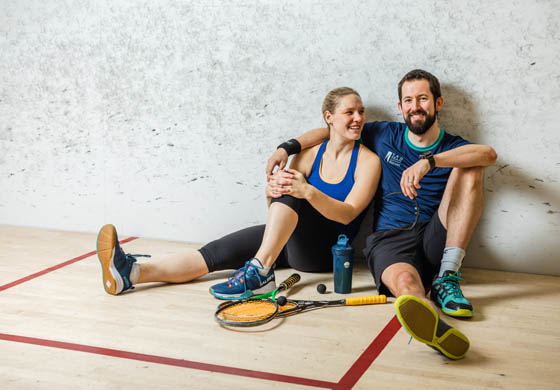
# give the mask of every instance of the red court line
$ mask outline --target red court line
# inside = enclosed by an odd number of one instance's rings
[[[402,326],[395,315],[376,338],[372,342],[369,346],[356,361],[339,382],[336,389],[351,389],[369,368],[387,345],[399,330]]]
[[[93,251],[80,256],[51,267],[17,280],[13,282],[0,286],[0,292],[15,286],[36,278],[59,269],[66,266],[96,254],[96,251]],[[136,237],[130,237],[120,241],[120,245],[131,241],[138,238]]]
[[[16,342],[89,353],[107,356],[134,360],[199,370],[239,376],[300,385],[331,389],[337,385],[336,383],[271,373],[204,363],[145,354],[124,351],[78,344],[21,336],[0,333],[0,340]]]
[[[0,333],[0,340],[4,340],[50,347],[92,353],[102,355],[143,361],[174,366],[201,370],[287,383],[331,389],[351,389],[359,380],[402,326],[395,315],[381,332],[350,368],[338,383],[317,380],[284,375],[209,364],[191,361],[110,349],[70,343]],[[97,251],[93,251],[54,266],[15,281],[0,287],[0,292],[94,255]],[[119,242],[125,244],[139,237],[130,237]]]

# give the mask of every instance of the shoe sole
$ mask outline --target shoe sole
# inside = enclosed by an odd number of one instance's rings
[[[117,295],[122,291],[124,284],[114,264],[114,255],[117,236],[115,226],[108,224],[101,228],[98,234],[96,247],[97,251],[97,255],[102,268],[102,275],[103,287],[108,294]]]
[[[412,296],[401,296],[396,300],[395,305],[397,316],[401,324],[410,335],[417,340],[430,346],[436,349],[448,358],[455,360],[463,358],[468,350],[470,345],[468,338],[458,330],[452,327],[439,337],[436,335],[439,319],[438,315],[429,305],[417,298]]]
[[[470,310],[466,309],[462,309],[455,311],[449,311],[442,307],[438,304],[441,308],[443,313],[452,317],[468,318],[472,318],[474,313]]]
[[[460,309],[456,311],[450,311],[443,306],[442,305],[439,301],[437,297],[430,295],[430,299],[439,307],[440,307],[443,313],[452,317],[466,318],[470,318],[473,317],[474,311],[467,309]]]

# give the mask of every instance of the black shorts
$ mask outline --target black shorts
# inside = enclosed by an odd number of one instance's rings
[[[372,234],[366,239],[366,246],[363,252],[366,258],[368,266],[374,277],[379,294],[392,295],[386,286],[381,282],[381,277],[385,269],[393,264],[401,262],[411,264],[419,273],[424,286],[429,286],[439,270],[445,246],[447,233],[436,212],[430,221],[419,222],[410,230],[404,230],[396,229],[379,231]]]
[[[271,201],[282,203],[293,209],[298,215],[298,223],[290,238],[277,259],[275,264],[280,267],[290,267],[302,272],[326,272],[332,270],[332,260],[331,247],[336,243],[338,235],[335,222],[327,219],[315,209],[305,200],[299,199],[289,196],[284,196]],[[246,261],[255,256],[262,242],[265,225],[259,225],[237,231],[207,244],[199,250],[207,264],[209,272],[228,269],[237,269],[242,267]]]

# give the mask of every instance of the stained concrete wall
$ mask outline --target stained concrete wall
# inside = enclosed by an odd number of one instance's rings
[[[322,124],[320,106],[324,94],[334,87],[348,85],[361,92],[370,120],[398,120],[396,83],[411,68],[426,68],[441,80],[446,104],[441,115],[442,128],[479,143],[491,144],[499,152],[499,162],[486,170],[486,210],[464,262],[469,266],[560,275],[560,142],[558,114],[560,107],[560,3],[553,1],[375,1],[176,1],[60,1],[3,0],[0,8],[0,223],[94,232],[105,222],[114,222],[123,234],[203,242],[233,230],[265,221],[264,162],[279,142]]]

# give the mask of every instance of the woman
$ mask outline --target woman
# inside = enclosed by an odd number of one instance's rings
[[[379,157],[358,142],[365,120],[364,108],[359,94],[351,88],[344,87],[332,90],[325,97],[322,108],[324,119],[330,129],[330,140],[295,155],[288,170],[275,172],[285,185],[280,188],[270,184],[266,187],[269,207],[266,225],[261,225],[241,230],[209,243],[198,250],[188,250],[157,262],[137,263],[134,256],[124,254],[118,243],[117,233],[113,225],[105,225],[100,231],[97,241],[97,252],[102,266],[104,287],[108,293],[116,295],[131,288],[135,284],[153,282],[184,283],[218,270],[238,269],[229,279],[210,288],[212,294],[219,299],[239,299],[269,292],[276,288],[273,265],[285,266],[306,272],[322,272],[332,269],[330,249],[340,233],[353,238],[357,232],[366,208],[375,193],[381,172]]]

